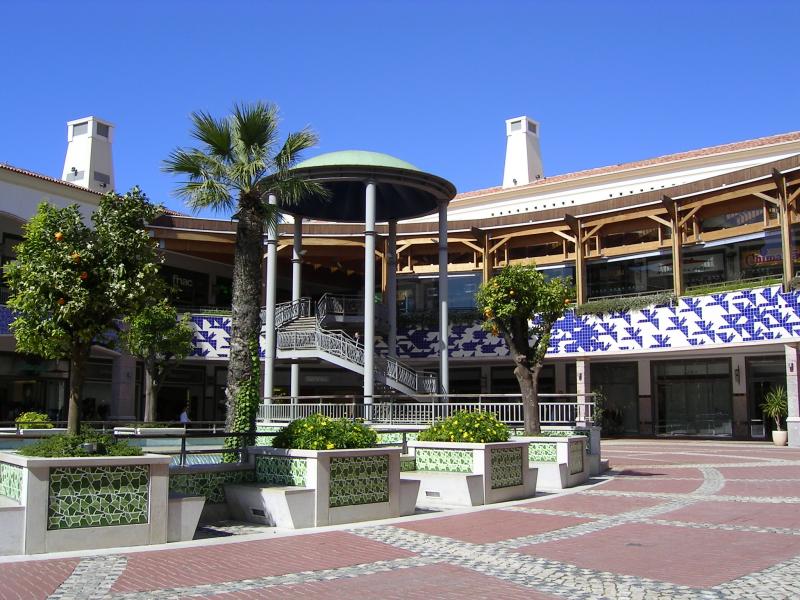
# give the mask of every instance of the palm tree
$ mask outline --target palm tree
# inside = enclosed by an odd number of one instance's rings
[[[188,177],[176,190],[177,195],[185,199],[190,207],[234,211],[237,222],[235,243],[232,300],[232,326],[226,397],[226,430],[244,432],[254,430],[255,407],[239,405],[249,402],[247,390],[258,390],[258,372],[251,355],[253,345],[258,343],[261,324],[259,309],[262,285],[261,260],[265,227],[275,223],[278,217],[276,208],[268,203],[269,196],[274,194],[282,205],[292,204],[308,194],[325,194],[319,185],[294,177],[290,170],[298,161],[300,153],[318,143],[316,134],[307,128],[289,135],[278,150],[278,107],[271,103],[257,102],[252,104],[236,104],[229,116],[218,119],[205,112],[193,112],[191,136],[201,144],[199,148],[180,148],[173,151],[164,164],[163,171]]]

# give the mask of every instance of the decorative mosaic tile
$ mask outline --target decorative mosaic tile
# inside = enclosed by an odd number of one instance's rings
[[[392,444],[401,445],[403,441],[403,432],[378,432],[378,442],[381,444]],[[418,432],[406,432],[406,441],[416,441],[418,437]]]
[[[568,453],[570,469],[570,474],[573,475],[582,472],[584,468],[584,442],[581,440],[577,440],[568,442]]]
[[[236,470],[234,471],[200,471],[196,473],[179,473],[170,475],[169,484],[170,492],[193,496],[204,496],[207,503],[221,503],[225,502],[224,485],[231,484],[253,482],[255,478],[254,470]]]
[[[0,496],[5,496],[19,502],[21,498],[23,469],[21,467],[7,463],[0,463]]]
[[[415,454],[416,466],[418,471],[436,471],[470,473],[473,471],[473,451],[469,449],[462,450],[456,449],[424,448],[415,448]]]
[[[389,501],[389,483],[388,479],[389,465],[389,456],[359,456],[331,458],[330,465],[330,486],[329,507],[336,507],[385,502]]]
[[[256,456],[256,481],[260,483],[264,483],[283,486],[306,486],[307,464],[306,458],[298,458],[274,456]]]
[[[410,456],[406,457],[401,457],[400,464],[400,472],[412,471],[416,471],[416,462],[414,457]]]
[[[131,465],[127,466],[50,468],[49,481],[48,530],[121,525],[148,523],[149,492],[149,465]]]
[[[557,462],[557,448],[556,443],[538,442],[530,442],[528,448],[528,453],[529,461],[534,462]]]
[[[516,448],[499,448],[490,450],[491,470],[491,488],[496,489],[514,486],[522,485],[523,481],[523,448],[518,447]]]

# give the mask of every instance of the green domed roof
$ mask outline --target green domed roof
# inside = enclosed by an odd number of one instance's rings
[[[361,150],[346,150],[322,154],[299,163],[293,168],[300,169],[319,167],[357,166],[384,167],[421,171],[416,166],[388,154]]]

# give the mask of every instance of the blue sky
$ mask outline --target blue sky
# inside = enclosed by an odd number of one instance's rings
[[[388,152],[453,181],[461,192],[500,184],[505,150],[504,119],[525,114],[540,121],[544,170],[549,175],[800,129],[800,80],[797,75],[796,33],[800,4],[793,0],[766,2],[713,1],[627,2],[475,2],[463,1],[327,2],[152,1],[126,2],[48,2],[17,0],[0,4],[0,49],[2,57],[0,161],[60,178],[66,144],[66,121],[93,113],[116,124],[114,155],[118,190],[139,184],[152,199],[177,210],[186,210],[172,194],[176,180],[160,171],[161,162],[173,147],[190,143],[188,114],[195,109],[224,115],[235,101],[267,99],[280,105],[285,133],[310,124],[320,134],[321,145],[309,154],[353,148]]]

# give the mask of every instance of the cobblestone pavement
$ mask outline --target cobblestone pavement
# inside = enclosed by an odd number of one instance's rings
[[[199,541],[189,547],[21,561],[0,561],[0,598],[107,598],[131,600],[169,598],[362,598],[401,599],[562,598],[657,599],[800,598],[800,450],[751,443],[720,442],[604,441],[604,452],[613,468],[607,480],[569,493],[456,514],[437,514],[400,522],[279,537],[272,534]],[[234,524],[220,527],[217,535],[250,532]]]

